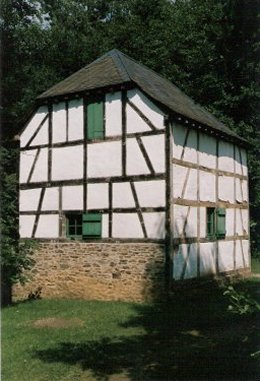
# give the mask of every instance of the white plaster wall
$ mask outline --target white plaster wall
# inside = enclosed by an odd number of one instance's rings
[[[248,234],[248,211],[245,209],[236,209],[236,231],[235,233],[238,235],[244,235]]]
[[[88,184],[87,187],[87,209],[100,209],[107,208],[109,207],[108,192],[108,184],[106,183],[99,183],[95,184]]]
[[[58,180],[81,179],[83,176],[83,145],[76,146],[58,148],[54,148],[52,155],[52,180]]]
[[[148,125],[137,113],[131,106],[127,104],[126,107],[126,119],[127,121],[126,126],[127,124],[126,130],[127,134],[132,133],[143,132],[147,131],[151,131],[151,129]]]
[[[19,205],[20,211],[36,211],[38,207],[40,197],[41,189],[42,188],[36,188],[38,189],[20,190],[20,196]]]
[[[66,111],[65,102],[61,102],[57,104],[53,104],[53,121],[52,125],[53,131],[53,135],[52,139],[53,143],[65,142],[66,140]]]
[[[83,187],[84,186],[81,185],[77,186],[66,186],[62,187],[62,209],[65,210],[82,210],[83,208]]]
[[[35,220],[35,216],[33,215],[20,215],[19,220],[19,230],[20,238],[30,238],[32,237],[32,233]]]
[[[233,177],[223,176],[219,176],[218,179],[219,182],[218,187],[218,192],[219,200],[223,201],[227,201],[231,203],[234,203],[234,179]]]
[[[234,144],[223,141],[219,141],[219,158],[218,165],[220,170],[228,171],[230,172],[234,172],[234,161],[233,154],[234,156],[233,149],[233,145]]]
[[[163,212],[152,212],[146,213],[147,212],[143,213],[143,217],[145,226],[146,227],[147,237],[153,239],[164,239],[165,235],[165,213]]]
[[[200,199],[201,201],[205,201],[216,202],[216,191],[215,187],[216,177],[214,174],[205,172],[206,171],[200,171],[199,177],[200,185]]]
[[[160,173],[165,172],[165,136],[164,134],[162,135],[158,135],[142,137],[141,139],[151,162],[156,173]]]
[[[24,147],[28,142],[33,134],[37,129],[44,118],[48,112],[48,110],[47,106],[42,106],[38,108],[38,109],[35,113],[32,118],[27,125],[22,133],[20,137],[20,143],[21,147]]]
[[[178,280],[182,279],[183,273],[184,275],[183,279],[188,279],[192,278],[197,277],[197,244],[195,243],[193,244],[189,244],[191,245],[185,244],[179,245],[177,254],[173,256],[173,279]]]
[[[174,237],[179,237],[183,235],[187,236],[188,237],[196,237],[197,235],[197,208],[195,207],[191,207],[179,205],[174,205],[173,220],[173,227]],[[187,218],[187,222],[185,226],[184,225]]]
[[[159,129],[163,129],[164,127],[164,113],[151,101],[139,90],[135,89],[134,89],[127,91],[127,95],[131,102],[137,106],[149,120],[153,123],[155,127]]]
[[[83,138],[84,119],[83,112],[83,99],[77,99],[69,101],[68,108],[68,140],[71,141],[84,139]]]
[[[201,243],[200,246],[200,273],[202,276],[205,275],[215,274],[216,272],[216,243],[214,242],[211,242],[207,243]]]
[[[183,160],[186,161],[194,163],[198,162],[197,161],[197,135],[195,130],[190,130],[189,135],[187,141],[186,148],[185,146]]]
[[[241,203],[243,202],[247,202],[248,200],[248,184],[246,180],[243,180],[236,178],[236,201]]]
[[[197,170],[193,169],[189,169],[175,164],[171,167],[173,167],[173,177],[172,175],[173,183],[173,194],[174,198],[182,198],[182,193],[186,177],[189,170],[189,174],[186,187],[183,198],[191,200],[197,200]]]
[[[31,182],[36,182],[47,181],[48,175],[48,149],[46,148],[42,148],[41,150],[40,148],[40,153],[37,160],[33,173],[31,180]]]
[[[40,215],[38,223],[38,226],[35,235],[36,238],[58,238],[59,236],[59,215],[51,215],[45,214],[47,215]]]
[[[35,137],[30,144],[30,146],[42,145],[43,144],[48,144],[48,132],[49,122],[48,118],[47,118],[36,135]]]
[[[234,245],[234,241],[218,241],[218,246],[219,244],[218,251],[218,261],[219,271],[222,272],[230,271],[234,270],[234,262],[233,253]]]
[[[54,211],[59,209],[59,189],[58,187],[55,187],[51,188],[46,188],[45,193],[43,200],[42,206],[42,210]]]
[[[115,238],[144,238],[141,225],[138,217],[137,213],[114,213],[113,216],[112,232],[112,236]]]
[[[235,148],[235,169],[237,174],[240,174],[246,176],[248,175],[247,162],[247,155],[245,149],[244,149],[237,146]]]
[[[234,234],[234,227],[235,213],[235,209],[231,208],[226,208],[226,236],[233,236]]]
[[[106,136],[113,136],[122,135],[122,109],[121,96],[121,92],[115,92],[114,94],[110,93],[106,94],[105,105],[105,132]]]
[[[237,269],[242,268],[249,267],[249,241],[247,240],[240,240],[242,241],[237,241],[236,248],[236,267]]]
[[[158,207],[165,206],[165,181],[163,180],[156,180],[154,181],[139,181],[134,183],[139,203],[141,207]]]
[[[102,238],[108,238],[109,236],[109,218],[108,214],[102,214]]]
[[[199,147],[199,164],[205,167],[215,169],[216,167],[216,139],[205,134],[201,133],[200,132]]]
[[[122,156],[121,142],[115,141],[117,142],[104,142],[100,143],[88,144],[87,151],[87,177],[99,177],[120,176],[122,173]]]
[[[189,135],[187,141],[186,147],[184,148],[185,139],[187,130],[187,128],[183,126],[174,123],[173,128],[173,157],[180,160],[180,159],[194,163],[197,163],[197,140],[196,131],[192,130],[189,131]]]
[[[34,160],[37,152],[36,148],[35,150],[23,151],[20,152],[20,162],[19,179],[20,183],[28,182],[27,181],[28,177]]]
[[[127,175],[129,175],[150,174],[149,168],[147,166],[145,160],[136,140],[136,139],[132,138],[134,139],[127,139],[126,146],[126,169]]]
[[[20,179],[20,183],[24,183],[28,181],[28,177],[30,173],[35,157],[37,153],[37,150],[30,150],[26,151],[21,151],[20,154],[20,171],[19,175]],[[47,179],[47,169],[48,163],[47,150],[48,149],[44,148],[40,150],[40,153],[37,160],[31,181],[31,182],[36,181],[46,181]]]
[[[132,192],[131,187],[129,182],[125,182],[123,183],[113,183],[112,188],[113,195],[112,198],[112,202],[113,208],[130,208],[135,207],[135,203]]]

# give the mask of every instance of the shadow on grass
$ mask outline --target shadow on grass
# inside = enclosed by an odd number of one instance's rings
[[[122,326],[126,329],[130,327],[143,327],[146,333],[139,336],[125,336],[105,338],[97,341],[67,342],[60,343],[57,347],[35,352],[36,357],[46,362],[60,362],[72,365],[79,364],[83,370],[90,370],[97,379],[104,381],[110,380],[110,375],[125,374],[128,380],[213,380],[258,380],[256,367],[257,359],[250,355],[257,351],[257,339],[256,335],[257,327],[257,320],[256,316],[244,318],[234,316],[227,312],[227,302],[223,297],[223,291],[212,285],[206,288],[202,288],[179,292],[166,302],[161,303],[157,302],[149,305],[134,305],[136,316]],[[260,285],[251,281],[249,286],[251,293],[257,290]]]

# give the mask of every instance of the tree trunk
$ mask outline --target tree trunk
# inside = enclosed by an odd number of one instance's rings
[[[12,285],[10,283],[6,283],[2,282],[1,285],[1,306],[3,307],[11,304],[12,302]]]

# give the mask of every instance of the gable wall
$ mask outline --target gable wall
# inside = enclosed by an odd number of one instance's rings
[[[172,206],[172,233],[174,238],[173,243],[174,248],[172,261],[173,265],[172,275],[174,279],[185,279],[241,269],[250,267],[249,258],[249,239],[248,186],[246,156],[245,150],[231,143],[226,142],[207,135],[199,131],[195,131],[181,125],[173,124],[172,129],[173,140],[172,175],[172,187],[173,191]],[[226,209],[226,238],[212,242],[206,235],[206,207],[220,207]]]
[[[139,89],[105,94],[104,110],[105,138],[100,140],[87,141],[84,129],[84,99],[76,99],[39,107],[37,111],[21,135],[20,178],[20,236],[24,238],[29,237],[54,239],[64,237],[64,215],[69,212],[102,211],[102,238],[114,238],[163,239],[165,228],[165,148],[164,115]]]

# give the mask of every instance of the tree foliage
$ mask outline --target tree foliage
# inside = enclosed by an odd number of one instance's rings
[[[2,42],[2,130],[4,140],[9,141],[23,125],[24,118],[29,112],[36,96],[58,81],[63,79],[110,49],[117,48],[165,76],[252,144],[249,155],[251,213],[252,220],[251,227],[253,250],[260,252],[260,165],[260,135],[258,115],[259,91],[257,80],[259,76],[259,36],[258,25],[259,1],[241,0],[100,0],[1,0],[1,17],[0,22]],[[12,177],[16,171],[17,158],[13,159],[12,148],[6,149],[6,165],[2,168],[3,188],[11,201],[16,193],[16,178]],[[17,217],[16,209],[10,206],[2,215],[3,227]],[[9,248],[17,241],[16,231],[5,228],[6,237],[10,237]],[[13,253],[17,253],[15,244]]]
[[[1,303],[4,305],[11,303],[11,286],[18,282],[22,283],[27,280],[24,270],[30,269],[34,263],[33,257],[30,255],[35,244],[28,240],[21,242],[19,241],[18,228],[18,193],[17,189],[18,185],[17,178],[17,174],[14,170],[14,163],[17,163],[17,159],[19,153],[18,149],[13,149],[1,147],[0,153],[1,173],[1,217],[0,221],[1,241],[1,295],[2,293]]]

